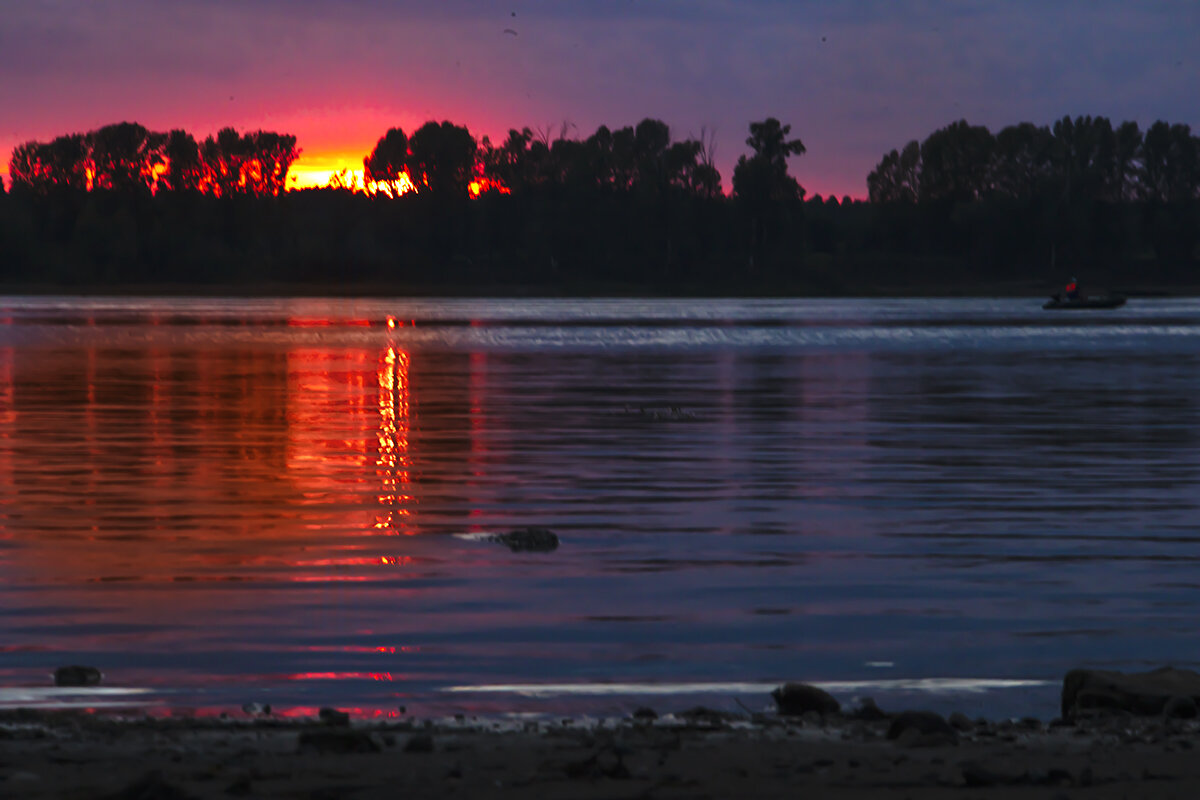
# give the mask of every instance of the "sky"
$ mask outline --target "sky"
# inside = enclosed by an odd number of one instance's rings
[[[331,169],[357,166],[389,127],[415,128],[430,118],[464,124],[476,135],[502,141],[508,129],[528,126],[586,136],[602,123],[614,129],[650,116],[667,121],[676,139],[714,132],[717,164],[727,190],[751,121],[777,116],[808,148],[790,167],[809,194],[865,196],[867,175],[885,152],[961,118],[994,129],[1025,120],[1044,125],[1065,115],[1100,115],[1147,124],[1159,119],[1200,126],[1200,4],[1193,0],[996,0],[992,2],[913,0],[508,0],[5,0],[0,22],[0,174],[7,174],[7,156],[17,144],[129,120],[159,131],[182,127],[201,138],[225,126],[293,133],[303,153],[293,170],[302,183],[324,183]]]

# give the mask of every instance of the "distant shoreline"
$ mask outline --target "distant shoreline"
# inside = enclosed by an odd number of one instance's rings
[[[583,284],[490,284],[474,286],[428,284],[414,285],[375,281],[343,284],[300,283],[204,284],[168,283],[66,285],[39,283],[0,284],[0,297],[36,297],[57,296],[91,298],[97,297],[276,298],[287,299],[322,298],[353,299],[399,298],[446,299],[764,299],[905,299],[934,298],[1045,298],[1059,289],[1027,282],[959,284],[932,284],[903,287],[874,285],[859,287],[858,291],[822,291],[811,285],[761,283],[739,287],[694,285],[672,288],[611,283]],[[1200,284],[1146,284],[1137,288],[1111,287],[1111,291],[1133,298],[1200,297]]]

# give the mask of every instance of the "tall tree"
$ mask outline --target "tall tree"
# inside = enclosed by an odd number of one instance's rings
[[[871,202],[888,203],[916,203],[919,197],[921,168],[921,155],[919,142],[912,140],[901,150],[893,150],[886,154],[877,166],[868,176],[868,195]]]
[[[293,135],[261,130],[243,136],[243,148],[248,157],[243,182],[248,192],[260,196],[277,196],[286,190],[288,171],[299,155],[299,151],[296,147],[297,138]]]
[[[264,131],[259,131],[242,135],[232,128],[223,128],[215,137],[209,136],[199,148],[204,176],[202,183],[205,189],[219,196],[246,194],[265,196],[280,195],[286,188],[287,174],[298,155],[295,136]]]
[[[498,147],[494,146],[488,138],[484,137],[481,149],[481,155],[485,175],[488,179],[517,193],[523,192],[535,183],[534,171],[529,154],[530,145],[535,136],[530,128],[526,127],[521,130],[509,129],[506,140]]]
[[[1200,183],[1200,145],[1187,125],[1179,124],[1170,125],[1163,121],[1156,121],[1145,133],[1141,151],[1142,171],[1142,199],[1164,203],[1185,202],[1196,198]]]
[[[158,186],[168,191],[196,191],[200,188],[203,175],[199,147],[194,137],[186,131],[176,128],[168,133],[163,149],[166,168],[159,177]]]
[[[243,170],[246,157],[241,136],[234,128],[229,127],[219,130],[215,137],[210,134],[200,146],[200,153],[204,174],[203,183],[205,190],[218,196],[231,196],[241,191],[243,184]]]
[[[364,182],[380,184],[386,193],[393,197],[400,195],[404,181],[408,178],[409,150],[408,137],[401,128],[391,128],[379,139],[371,153],[364,160]]]
[[[1111,183],[1114,187],[1112,200],[1122,202],[1130,202],[1137,198],[1139,180],[1142,168],[1140,159],[1142,154],[1143,136],[1136,121],[1125,121],[1115,130],[1115,151]]]
[[[473,180],[478,156],[477,143],[466,127],[457,126],[447,120],[439,123],[431,121],[426,123],[409,137],[410,173],[418,192],[427,191],[436,196],[466,196],[469,183]]]
[[[671,144],[670,127],[661,120],[646,118],[639,122],[635,129],[633,142],[634,152],[635,176],[634,185],[646,191],[657,191],[663,189],[668,180],[666,165],[666,154]]]
[[[991,166],[995,141],[986,127],[969,125],[964,119],[931,133],[921,145],[921,173],[920,186],[922,199],[964,202],[980,199],[990,191]]]
[[[788,140],[791,130],[791,125],[783,125],[773,117],[764,121],[749,124],[750,134],[745,143],[755,152],[750,158],[741,156],[734,170],[733,187],[735,196],[754,202],[801,200],[806,192],[787,171],[787,158],[793,155],[803,155],[807,150],[800,139]]]
[[[1053,176],[1064,203],[1069,206],[1079,201],[1087,203],[1114,198],[1119,193],[1120,182],[1114,172],[1116,157],[1116,137],[1110,121],[1103,117],[1080,116],[1074,119],[1065,117],[1055,122],[1052,129],[1053,139],[1052,156]]]
[[[711,177],[701,160],[703,145],[699,140],[688,139],[683,141],[672,143],[663,155],[664,173],[668,185],[689,194],[703,194],[708,192]]]
[[[24,187],[40,192],[46,191],[50,185],[47,173],[48,167],[46,161],[47,145],[35,141],[31,141],[17,146],[12,153],[9,164],[9,175],[14,187]]]
[[[148,191],[153,188],[156,178],[156,173],[164,164],[164,146],[167,138],[166,134],[154,133],[137,123],[124,122],[102,127],[87,134],[87,140],[94,172],[93,177],[93,188],[125,192],[141,189]]]
[[[86,138],[83,134],[71,134],[57,137],[48,144],[32,141],[16,147],[10,162],[10,177],[15,185],[25,186],[39,193],[46,193],[53,190],[85,190],[90,188],[90,174],[92,170]]]
[[[749,124],[750,134],[745,143],[755,152],[749,158],[744,155],[739,158],[733,173],[734,196],[749,213],[751,263],[761,263],[767,255],[768,241],[778,238],[779,232],[786,229],[787,206],[800,204],[806,191],[787,171],[788,156],[805,154],[806,149],[800,139],[788,140],[792,126],[782,124],[773,117],[763,121]]]
[[[1049,128],[1024,122],[1003,128],[996,136],[991,179],[993,188],[999,196],[1013,199],[1030,200],[1045,190],[1050,175],[1053,139]]]

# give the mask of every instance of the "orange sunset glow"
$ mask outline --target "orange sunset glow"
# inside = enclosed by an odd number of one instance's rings
[[[395,189],[386,182],[367,181],[364,175],[363,154],[347,151],[332,151],[310,155],[302,150],[289,172],[287,191],[296,191],[306,189],[332,187],[371,194],[380,193],[388,196],[408,194],[419,189],[407,172],[402,174]],[[496,191],[502,194],[511,194],[508,188],[479,174],[468,186],[468,195],[473,198],[489,191]],[[370,147],[366,146],[363,151],[369,153]]]
[[[335,175],[344,174],[359,186],[363,185],[363,155],[370,151],[370,145],[366,145],[358,152],[348,150],[311,153],[303,149],[289,171],[288,188],[294,190],[309,188],[318,188],[327,186]]]
[[[0,539],[21,538],[25,566],[45,580],[89,584],[119,581],[160,589],[176,582],[217,580],[230,569],[265,576],[285,565],[294,571],[286,580],[297,583],[370,581],[372,570],[403,570],[414,563],[409,553],[369,543],[374,537],[418,533],[419,473],[414,444],[410,354],[391,343],[360,349],[293,347],[282,353],[186,351],[162,347],[137,358],[102,348],[86,348],[76,370],[57,370],[62,351],[37,359],[23,359],[11,348],[0,348],[0,489],[12,497],[81,496],[81,507],[59,502],[40,517],[40,525],[53,535],[34,536],[20,523],[38,501],[19,500],[0,511]],[[222,509],[196,536],[162,549],[139,537],[114,547],[133,527],[167,531],[174,516],[184,512],[207,520],[216,508]],[[15,458],[35,440],[48,441],[46,463],[68,464],[78,475],[64,485],[53,471],[22,473]],[[52,433],[31,425],[30,405],[52,401],[70,408],[75,423]],[[192,595],[181,594],[146,609],[147,618],[166,619],[188,606]],[[188,461],[186,438],[197,429],[215,443],[201,464]],[[433,389],[433,403],[466,403],[453,380]],[[466,461],[470,453],[440,446],[434,458]],[[138,388],[113,388],[115,374],[137,377]],[[476,419],[471,426],[471,453],[485,433]],[[258,518],[251,509],[260,505],[276,510]],[[57,557],[65,545],[76,555],[69,560]],[[294,327],[315,327],[310,320],[296,319]],[[193,382],[208,389],[195,393],[186,388]],[[481,392],[484,386],[473,376],[471,385]]]

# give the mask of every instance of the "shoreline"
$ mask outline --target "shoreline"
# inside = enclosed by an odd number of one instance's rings
[[[0,795],[31,798],[406,797],[544,797],[567,798],[797,797],[805,791],[836,798],[960,797],[967,788],[984,797],[1118,797],[1145,794],[1151,780],[1154,797],[1191,797],[1200,791],[1200,762],[1191,751],[1200,735],[1200,721],[1114,715],[1070,721],[952,719],[954,733],[889,735],[896,718],[864,719],[862,711],[821,715],[811,711],[799,717],[693,709],[655,718],[647,709],[626,718],[532,720],[464,717],[438,720],[349,721],[331,712],[325,720],[282,720],[270,718],[122,717],[82,712],[14,710],[0,712]]]
[[[460,796],[468,798],[672,798],[727,797],[786,798],[808,795],[851,800],[921,797],[1049,798],[1143,796],[1191,798],[1200,793],[1200,761],[1193,752],[1200,741],[1200,672],[1164,667],[1139,674],[1075,668],[1063,677],[1057,718],[988,719],[910,709],[883,710],[865,696],[850,708],[816,685],[790,682],[774,688],[772,711],[722,711],[700,706],[664,713],[645,706],[613,718],[510,714],[410,718],[402,707],[382,719],[325,706],[302,717],[275,716],[269,706],[248,703],[237,712],[205,717],[175,706],[159,717],[138,709],[0,709],[0,796],[92,800],[178,800],[233,797],[326,799]],[[102,677],[96,668],[76,665],[56,669],[53,682],[61,688],[98,688]]]

